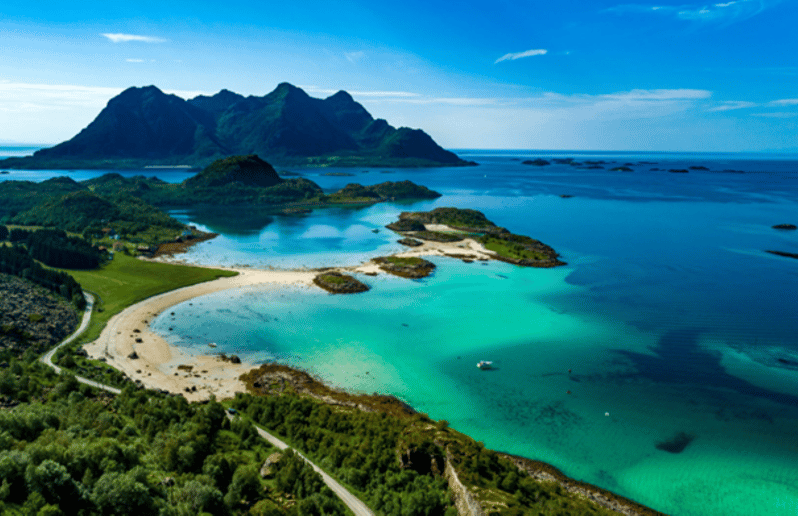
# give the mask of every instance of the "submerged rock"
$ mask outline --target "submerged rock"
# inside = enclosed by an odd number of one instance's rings
[[[685,432],[679,432],[670,439],[656,443],[655,447],[660,450],[675,454],[681,453],[696,437]]]

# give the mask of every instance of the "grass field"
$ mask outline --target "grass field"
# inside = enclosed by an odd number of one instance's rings
[[[88,330],[80,340],[86,342],[96,339],[110,318],[127,307],[149,297],[182,287],[216,279],[220,277],[235,276],[236,272],[144,261],[117,252],[115,258],[101,268],[87,271],[64,270],[75,278],[87,292],[100,296],[97,305],[100,310],[95,310]]]

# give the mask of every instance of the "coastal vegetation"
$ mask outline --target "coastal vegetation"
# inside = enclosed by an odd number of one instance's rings
[[[227,419],[223,405],[214,400],[201,404],[189,404],[182,396],[167,396],[130,387],[114,398],[79,383],[71,375],[56,375],[28,352],[19,358],[5,356],[7,368],[0,370],[0,395],[7,410],[0,410],[0,510],[3,514],[126,515],[158,514],[165,516],[193,516],[199,514],[240,515],[344,515],[344,506],[306,463],[289,452],[271,466],[268,477],[260,473],[261,464],[276,450],[260,438],[249,422]]]
[[[238,394],[232,402],[234,408],[258,424],[283,437],[357,493],[378,514],[408,514],[443,515],[458,514],[455,504],[468,498],[486,514],[505,515],[536,514],[603,515],[615,512],[588,500],[585,494],[596,496],[598,490],[575,493],[564,488],[553,474],[543,480],[534,478],[506,456],[485,448],[483,444],[449,427],[447,421],[433,421],[427,415],[416,413],[396,398],[384,396],[351,394],[331,389],[306,374],[283,366],[271,364],[250,372],[243,376],[253,394]],[[613,497],[610,502],[627,510],[626,514],[655,514],[619,497]]]
[[[129,88],[109,101],[107,105],[87,127],[71,139],[53,147],[37,151],[31,157],[11,158],[0,161],[1,167],[32,169],[139,169],[148,166],[181,166],[202,167],[219,158],[256,153],[276,164],[309,166],[357,166],[416,167],[475,165],[442,148],[423,130],[391,127],[385,120],[375,119],[346,92],[341,91],[325,99],[312,98],[301,89],[283,82],[273,92],[261,97],[245,97],[224,89],[212,97],[202,95],[189,100],[166,94],[154,86]]]

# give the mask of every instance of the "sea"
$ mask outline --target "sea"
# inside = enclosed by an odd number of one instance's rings
[[[497,261],[468,263],[452,258],[434,258],[437,268],[432,276],[417,281],[388,276],[358,277],[373,288],[367,293],[342,296],[311,288],[245,289],[212,294],[175,307],[155,320],[152,326],[170,342],[194,353],[207,353],[209,342],[252,363],[277,362],[303,369],[332,385],[356,392],[390,394],[494,449],[547,462],[570,477],[599,486],[665,513],[677,515],[796,515],[798,504],[798,260],[770,254],[768,250],[798,253],[798,231],[773,229],[773,224],[798,223],[798,155],[770,154],[658,153],[459,149],[459,156],[479,163],[476,167],[421,169],[286,169],[333,191],[353,182],[368,184],[409,179],[444,194],[438,200],[317,209],[308,214],[274,215],[245,210],[170,210],[178,219],[221,234],[180,257],[193,264],[286,268],[350,265],[404,249],[386,226],[402,212],[449,206],[478,209],[499,225],[551,245],[568,265],[551,269],[521,268]],[[0,179],[41,180],[61,174],[84,180],[102,171],[10,171]],[[123,174],[154,176],[179,183],[193,172],[147,170]],[[553,162],[554,158],[605,163],[589,168]],[[553,163],[546,166],[525,165],[521,162],[540,157]],[[480,360],[492,360],[495,370],[477,369]],[[624,165],[633,171],[611,171]]]

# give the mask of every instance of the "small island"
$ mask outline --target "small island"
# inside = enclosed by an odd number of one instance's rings
[[[559,255],[553,248],[535,239],[525,236],[513,234],[506,229],[497,226],[478,210],[443,207],[427,212],[404,212],[400,214],[399,220],[385,226],[405,237],[424,241],[443,242],[463,242],[470,241],[480,246],[491,258],[521,266],[548,268],[566,264],[558,259]]]
[[[773,229],[782,230],[794,230],[798,229],[797,225],[784,223],[785,224],[779,224],[772,226]]]
[[[403,278],[418,279],[429,276],[435,270],[435,264],[429,261],[419,257],[388,256],[375,258],[371,261],[377,264],[380,269],[386,272]]]
[[[365,292],[371,289],[365,284],[351,276],[335,271],[321,272],[313,279],[313,283],[323,289],[333,294],[348,294]]]
[[[526,160],[521,163],[521,164],[525,165],[540,166],[547,166],[551,164],[550,162],[541,158],[538,158],[534,160]]]

